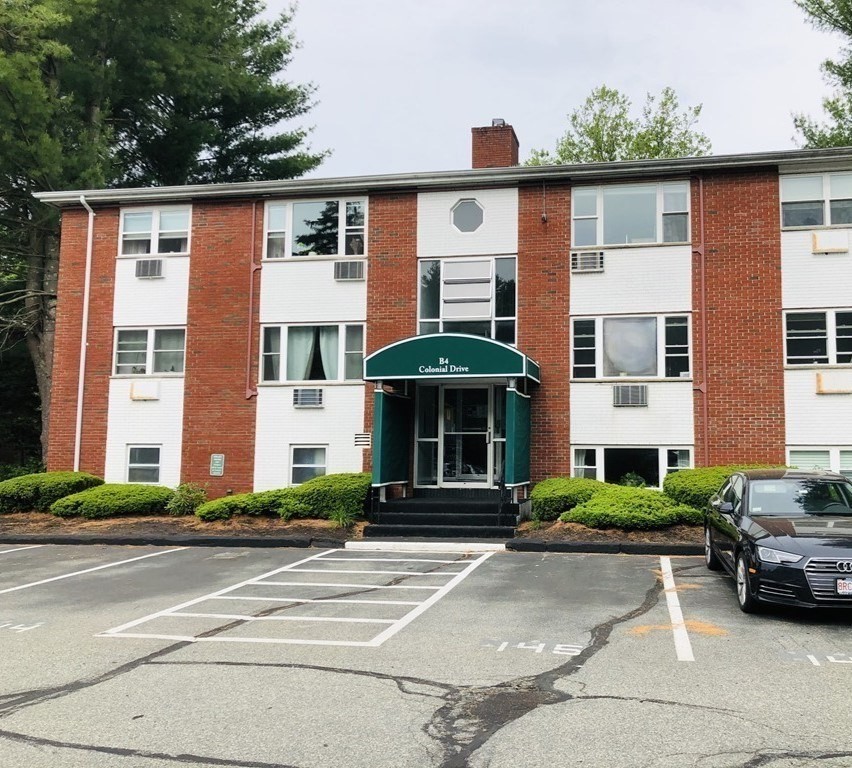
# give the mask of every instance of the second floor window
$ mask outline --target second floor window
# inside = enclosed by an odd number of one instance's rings
[[[788,365],[843,364],[852,363],[852,311],[848,310],[826,311],[790,312],[785,316],[786,346],[786,361]]]
[[[334,325],[286,326],[268,326],[263,329],[262,382],[295,381],[361,381],[364,350],[364,325]]]
[[[114,373],[120,375],[140,375],[166,373],[183,373],[185,352],[185,328],[162,328],[156,329],[122,329],[116,331],[115,358]]]
[[[574,319],[572,328],[573,346],[572,378],[653,377],[676,378],[687,376],[690,370],[689,353],[689,328],[687,316],[636,316]]]
[[[189,252],[189,235],[190,211],[189,207],[173,208],[169,207],[149,210],[126,210],[122,212],[121,229],[121,255],[130,256],[153,254],[181,254]]]
[[[360,256],[365,254],[365,226],[366,200],[315,200],[310,201],[287,203],[270,202],[267,206],[266,225],[266,259],[308,256]]]
[[[516,257],[501,257],[484,259],[466,259],[424,260],[419,263],[419,333],[462,333],[492,338],[508,344],[515,344],[516,308]]]
[[[808,227],[830,225],[852,225],[852,173],[836,174],[814,174],[798,176],[781,176],[781,189],[782,227]]]
[[[689,186],[687,181],[655,184],[613,185],[598,187],[575,187],[572,191],[572,248],[593,246],[637,244],[678,243],[689,242],[688,213],[688,198]]]

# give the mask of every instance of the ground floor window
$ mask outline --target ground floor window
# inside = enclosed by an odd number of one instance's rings
[[[291,474],[290,481],[292,485],[298,485],[318,476],[325,475],[327,470],[327,448],[323,446],[291,446]]]
[[[691,466],[691,450],[687,448],[649,447],[574,447],[573,452],[573,462],[572,473],[573,477],[584,477],[622,485],[660,487],[665,475]]]
[[[155,484],[159,482],[160,476],[160,456],[161,450],[160,446],[151,446],[129,445],[127,455],[127,481],[131,483],[146,483]]]
[[[819,469],[838,472],[852,479],[852,447],[805,447],[795,448],[791,447],[788,451],[788,465],[803,470]]]

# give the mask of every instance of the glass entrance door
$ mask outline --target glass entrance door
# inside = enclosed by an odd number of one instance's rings
[[[457,485],[491,487],[493,472],[490,446],[492,441],[491,408],[491,387],[465,387],[443,386],[441,390],[442,396],[441,415],[442,437],[439,444],[441,450],[440,466],[441,470],[440,485],[449,487]]]

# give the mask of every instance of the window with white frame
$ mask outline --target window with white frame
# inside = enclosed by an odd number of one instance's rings
[[[516,257],[500,257],[496,258],[459,258],[439,260],[424,260],[419,262],[419,333],[462,333],[492,338],[508,344],[515,344],[516,310]]]
[[[679,378],[688,376],[690,371],[689,330],[689,318],[685,315],[655,316],[575,318],[572,325],[572,339],[573,355],[572,378],[656,377]]]
[[[184,373],[185,345],[185,328],[146,328],[144,329],[116,329],[114,373],[118,375],[137,375],[175,373]]]
[[[360,324],[331,324],[325,325],[266,326],[263,330],[262,359],[262,373],[261,378],[263,382],[361,380],[364,351],[364,327]]]
[[[131,209],[122,211],[121,222],[121,255],[128,256],[174,254],[184,254],[189,252],[190,207],[165,207],[143,210]]]
[[[689,182],[672,182],[670,183],[615,185],[591,187],[577,187],[572,190],[572,248],[663,243],[684,243],[689,241]]]
[[[691,466],[691,449],[654,446],[646,447],[574,447],[572,451],[572,476],[590,478],[621,485],[639,485],[644,484],[651,487],[660,487],[665,475]]]
[[[823,448],[801,447],[799,448],[789,448],[787,464],[792,467],[805,470],[817,469],[838,472],[852,479],[852,447],[839,447]]]
[[[852,310],[828,310],[823,311],[789,312],[785,315],[786,355],[786,364],[791,365],[834,364],[852,364]]]
[[[782,176],[780,181],[781,193],[782,227],[808,227],[832,225],[852,226],[852,173],[826,173],[790,176]]]
[[[365,235],[366,199],[335,199],[292,202],[269,202],[266,209],[266,259],[308,256],[360,256],[365,254]]]
[[[159,482],[160,476],[160,458],[161,450],[160,446],[142,445],[127,445],[127,482],[134,483],[146,483],[155,484]]]
[[[304,446],[292,445],[291,450],[291,474],[290,481],[292,485],[299,485],[315,477],[325,475],[327,470],[327,446]]]

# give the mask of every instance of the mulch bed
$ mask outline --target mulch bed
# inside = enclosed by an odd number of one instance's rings
[[[160,516],[121,517],[93,520],[59,518],[47,513],[30,512],[0,515],[0,536],[20,534],[105,534],[119,536],[155,535],[159,536],[190,535],[271,537],[308,537],[343,541],[361,538],[365,522],[358,522],[351,528],[340,528],[325,520],[300,520],[286,521],[270,517],[237,516],[229,520],[205,522],[193,516],[182,517]],[[700,526],[677,525],[666,529],[643,531],[623,531],[619,529],[591,529],[575,523],[558,522],[538,524],[524,521],[517,531],[517,537],[547,541],[618,542],[681,544],[701,544],[703,533]]]

